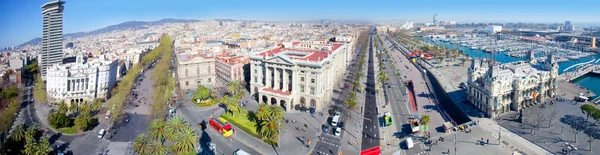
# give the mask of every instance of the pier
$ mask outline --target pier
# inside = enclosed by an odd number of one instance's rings
[[[570,69],[575,68],[575,70],[570,72],[564,72],[564,73],[560,75],[559,79],[562,81],[570,81],[578,78],[584,75],[589,73],[593,73],[600,74],[600,64],[594,64],[587,63],[583,64],[576,64],[566,69]],[[594,60],[590,61],[593,62],[594,62]]]

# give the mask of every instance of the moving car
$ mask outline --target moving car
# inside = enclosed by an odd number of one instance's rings
[[[407,149],[409,149],[413,147],[414,145],[414,144],[411,137],[408,137],[405,142],[406,142]]]
[[[251,155],[251,154],[244,151],[240,149],[236,150],[233,154],[234,155]]]
[[[208,142],[207,145],[210,150],[214,152],[216,149],[216,144],[212,143],[213,142]]]

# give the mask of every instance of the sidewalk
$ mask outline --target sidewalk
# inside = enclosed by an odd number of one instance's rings
[[[364,109],[365,101],[365,92],[361,93],[357,93],[357,97],[358,105],[360,105],[360,109],[358,109],[350,114],[352,117],[347,119],[346,124],[348,124],[345,131],[346,131],[341,141],[342,146],[340,148],[341,152],[345,154],[359,154],[362,149],[361,146],[362,135],[363,125],[363,117],[361,109]],[[366,77],[368,72],[368,62],[363,67],[363,73],[364,77],[361,78],[361,87],[365,87],[364,85],[367,81]],[[355,91],[360,88],[356,88],[352,90],[339,90],[342,92],[350,93],[350,91]],[[346,75],[348,79],[349,78],[353,77],[353,73],[349,73]],[[358,62],[360,55],[354,58],[357,60],[353,62]],[[351,83],[347,83],[351,86],[349,87],[352,88]],[[352,68],[353,72],[356,68]],[[358,65],[353,67],[359,67]],[[352,128],[349,127],[351,124]],[[358,53],[360,52],[355,52]],[[352,80],[354,79],[349,79]]]

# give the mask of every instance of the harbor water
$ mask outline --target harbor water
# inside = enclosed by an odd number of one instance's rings
[[[600,75],[599,75],[595,73],[590,73],[571,81],[571,82],[584,87],[585,88],[593,92],[597,95],[594,97],[590,97],[593,99],[600,95]]]
[[[426,39],[428,43],[441,46],[450,49],[456,49],[464,54],[469,54],[473,58],[479,58],[494,59],[499,62],[504,63],[508,63],[527,59],[523,57],[517,58],[508,56],[503,53],[495,53],[495,54],[483,52],[482,50],[476,50],[465,47],[458,44],[454,44],[450,42],[436,41],[430,39]],[[600,95],[600,75],[594,74],[587,74],[571,82],[575,83],[591,91],[595,94]],[[588,62],[592,60],[600,60],[600,54],[594,54],[593,56],[585,57],[577,59],[573,59],[559,63],[559,74],[564,73],[566,68],[581,63]],[[535,55],[539,57],[543,55]],[[572,71],[573,69],[567,70]],[[598,64],[600,65],[600,61]]]

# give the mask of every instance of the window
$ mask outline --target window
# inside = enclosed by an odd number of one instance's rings
[[[257,78],[258,77],[254,76],[254,82],[257,83]]]
[[[305,73],[305,71],[301,71],[301,73]]]
[[[208,78],[208,82],[210,83],[211,82],[211,78]]]
[[[200,68],[198,66],[197,71],[197,75],[200,75]]]
[[[315,83],[315,79],[313,78],[311,78],[311,83],[315,84],[313,83]]]
[[[255,68],[254,73],[257,73],[257,70]]]
[[[315,94],[315,89],[316,88],[312,87],[310,89],[310,94],[314,94],[313,95]]]
[[[201,79],[197,81],[197,84],[201,84]]]
[[[189,86],[189,82],[187,80],[185,83],[186,86]]]
[[[301,76],[300,81],[303,82],[305,81],[303,76],[302,78]]]
[[[211,73],[211,67],[210,66],[206,67],[208,68],[208,73]],[[210,80],[209,81],[210,83]]]
[[[187,78],[188,74],[188,69],[185,69],[185,75]]]
[[[303,85],[298,86],[300,87],[300,92],[304,93],[305,91],[305,86]]]

